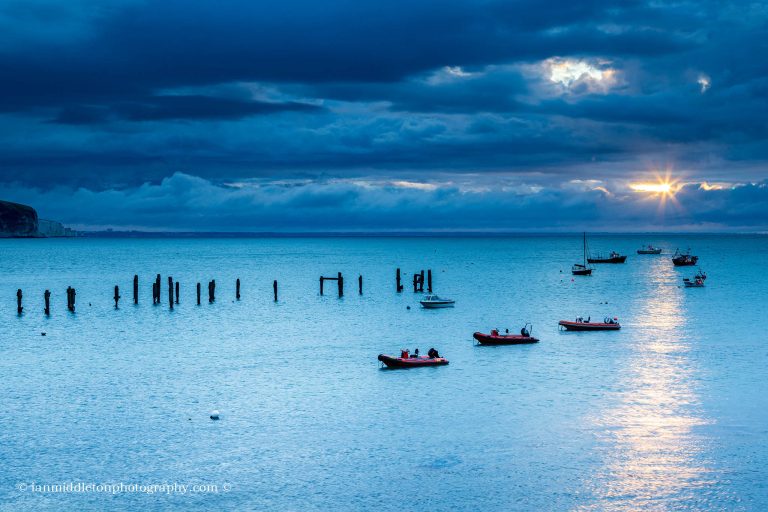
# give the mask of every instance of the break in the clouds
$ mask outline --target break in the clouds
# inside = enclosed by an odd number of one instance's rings
[[[468,2],[402,1],[372,2],[193,2],[8,0],[0,8],[0,198],[30,202],[46,214],[77,225],[175,229],[291,229],[549,229],[597,226],[606,229],[631,229],[662,224],[671,228],[765,229],[768,224],[765,200],[768,75],[768,7],[754,2],[568,2],[498,1]],[[686,184],[660,213],[656,198],[633,193],[627,183],[651,179],[659,171]],[[446,215],[426,215],[432,204]]]

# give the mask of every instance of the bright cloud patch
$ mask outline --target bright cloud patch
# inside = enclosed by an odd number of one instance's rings
[[[552,58],[545,61],[543,65],[545,75],[549,81],[562,87],[567,90],[582,90],[586,92],[605,92],[615,84],[617,71],[609,66],[610,62],[602,61],[591,62],[586,60],[563,58]]]
[[[697,83],[700,85],[700,89],[702,94],[704,93],[710,88],[711,84],[711,80],[709,76],[705,75],[700,75],[697,80]]]

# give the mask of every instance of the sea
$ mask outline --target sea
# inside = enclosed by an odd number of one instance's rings
[[[628,253],[626,264],[596,266],[592,277],[572,277],[569,267],[582,259],[582,234],[561,235],[14,239],[0,241],[0,505],[1,511],[93,510],[418,511],[615,510],[768,510],[768,346],[766,338],[768,237],[759,235],[602,234],[588,237],[591,251]],[[383,370],[376,356],[434,347],[451,362],[447,367]],[[496,328],[517,331],[528,322],[540,343],[522,346],[477,347],[471,335]],[[454,308],[423,310],[412,285],[414,273],[431,269],[435,294],[456,300]],[[670,257],[676,249],[691,250],[708,276],[704,288],[683,288],[682,278],[693,276],[699,268],[674,268]],[[618,318],[623,328],[616,332],[562,332],[558,320]],[[179,304],[168,307],[167,277],[180,283]],[[344,274],[344,297],[331,280],[319,295],[319,276],[333,277]],[[161,304],[152,305],[152,281],[161,274]],[[76,313],[66,311],[66,289],[76,288]],[[661,255],[635,254],[646,243],[664,248]],[[132,303],[133,275],[139,275],[139,304]],[[43,315],[45,289],[51,292],[51,316]],[[216,302],[208,303],[208,281],[216,280]],[[404,291],[396,292],[395,269],[402,269]],[[17,289],[22,289],[23,314],[17,315]],[[202,285],[202,305],[196,305],[195,286]],[[241,280],[241,299],[235,299],[235,280]],[[116,284],[122,297],[116,309],[113,297]],[[273,301],[273,280],[278,280],[278,301]]]

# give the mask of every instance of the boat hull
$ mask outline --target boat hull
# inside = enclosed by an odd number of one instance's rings
[[[637,250],[637,254],[644,255],[656,255],[661,254],[662,250],[663,249],[658,249],[654,250]]]
[[[698,260],[698,256],[693,256],[689,258],[673,258],[673,262],[674,266],[695,266]]]
[[[481,345],[508,345],[531,344],[539,342],[539,339],[531,336],[513,335],[494,335],[477,332],[473,334],[474,339]]]
[[[572,274],[574,275],[581,276],[591,276],[592,274],[592,269],[575,269],[577,270],[572,270]]]
[[[428,302],[427,302],[421,300],[422,307],[428,309],[449,308],[454,307],[455,301]]]
[[[414,357],[402,358],[390,356],[384,354],[380,354],[377,359],[389,368],[410,368],[432,366],[441,366],[449,364],[448,360],[444,358]]]
[[[625,255],[622,256],[619,256],[607,258],[587,258],[587,262],[591,264],[618,264],[626,262],[627,256]]]
[[[559,325],[569,331],[612,331],[619,330],[621,327],[619,323],[615,323],[611,324],[599,322],[575,322],[560,320]]]

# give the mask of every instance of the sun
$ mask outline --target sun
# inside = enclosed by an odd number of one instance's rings
[[[661,181],[656,183],[633,183],[629,185],[631,189],[638,192],[648,192],[656,194],[669,195],[674,194],[674,184],[667,181]]]

